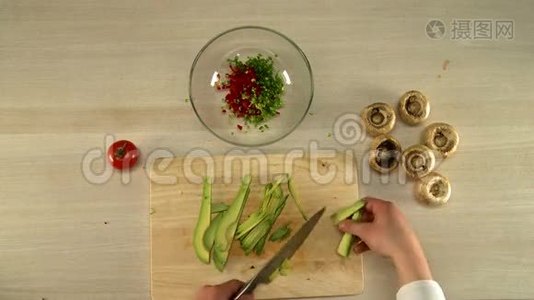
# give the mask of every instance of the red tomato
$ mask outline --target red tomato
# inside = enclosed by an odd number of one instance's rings
[[[127,140],[121,140],[112,144],[108,149],[107,156],[109,161],[113,167],[120,170],[129,168],[133,167],[136,163],[139,155],[139,151],[135,145],[131,142]]]

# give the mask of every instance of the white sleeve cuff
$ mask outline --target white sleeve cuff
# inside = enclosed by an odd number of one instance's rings
[[[397,293],[396,298],[398,300],[446,300],[445,296],[442,289],[438,283],[432,280],[422,280],[409,283],[401,287]]]

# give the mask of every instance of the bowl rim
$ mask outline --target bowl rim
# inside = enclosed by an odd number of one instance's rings
[[[237,146],[252,147],[256,147],[263,146],[275,143],[286,137],[294,131],[304,120],[311,106],[314,96],[314,83],[313,74],[310,62],[305,54],[299,46],[295,42],[285,35],[275,30],[263,26],[247,25],[233,28],[223,31],[212,38],[200,49],[192,63],[189,75],[189,98],[195,114],[204,127],[208,129],[213,135],[226,142]],[[306,109],[301,117],[292,128],[282,135],[270,141],[252,144],[245,144],[227,139],[218,134],[207,125],[202,119],[198,113],[194,103],[195,101],[192,94],[192,80],[194,71],[198,61],[206,49],[215,41],[228,33],[246,29],[252,29],[268,31],[277,35],[289,42],[298,52],[303,60],[308,70],[310,77],[310,86],[311,92]]]

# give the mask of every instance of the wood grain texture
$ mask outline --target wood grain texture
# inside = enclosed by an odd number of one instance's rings
[[[258,209],[262,194],[262,186],[280,174],[287,172],[292,175],[306,212],[309,216],[324,206],[328,209],[309,237],[291,260],[291,270],[288,276],[280,276],[267,286],[261,285],[255,291],[256,299],[275,299],[351,295],[360,294],[363,288],[362,256],[352,254],[348,259],[337,256],[336,251],[341,235],[328,216],[340,208],[354,203],[358,198],[356,161],[346,158],[344,153],[338,153],[335,158],[320,157],[313,159],[307,158],[293,159],[287,155],[221,156],[190,160],[176,157],[161,173],[156,166],[153,170],[157,175],[176,178],[176,184],[151,182],[150,196],[151,216],[151,266],[152,300],[193,299],[195,290],[205,284],[215,284],[229,278],[236,278],[247,282],[273,256],[282,244],[267,242],[264,255],[244,255],[237,241],[232,246],[228,264],[222,274],[212,265],[205,265],[196,258],[192,243],[192,236],[198,216],[202,185],[195,180],[210,173],[208,166],[212,160],[213,172],[213,202],[230,202],[234,198],[242,176],[250,173],[253,177],[251,191],[241,220]],[[304,223],[303,219],[293,201],[289,199],[274,228],[289,222],[294,232]]]
[[[260,149],[268,153],[282,153],[294,148],[308,148],[310,140],[316,140],[321,148],[344,149],[330,134],[336,117],[345,112],[355,112],[375,101],[394,103],[405,90],[420,89],[431,101],[430,121],[446,121],[457,127],[461,140],[458,152],[439,166],[439,171],[450,178],[453,187],[452,198],[446,208],[429,210],[413,201],[412,184],[399,182],[396,174],[385,184],[377,175],[360,174],[360,194],[392,199],[408,215],[424,246],[436,279],[442,284],[449,299],[534,299],[533,271],[534,267],[534,211],[532,175],[534,168],[534,120],[532,116],[534,65],[534,26],[532,1],[414,1],[377,2],[300,0],[242,1],[198,1],[140,0],[136,1],[0,0],[0,209],[0,299],[99,300],[150,300],[149,257],[149,182],[143,165],[133,171],[127,184],[116,171],[104,184],[90,184],[81,173],[81,160],[90,149],[103,149],[106,132],[136,142],[143,154],[143,163],[157,148],[167,149],[175,156],[182,156],[195,147],[205,149],[218,156],[234,148],[211,135],[196,118],[186,99],[189,69],[196,54],[206,41],[226,28],[250,24],[270,27],[289,36],[303,49],[311,63],[315,80],[315,95],[310,114],[294,133],[277,143]],[[451,22],[455,19],[514,19],[514,40],[450,40]],[[393,299],[397,289],[394,269],[389,261],[373,254],[365,254],[365,292],[349,299]],[[398,124],[392,133],[405,146],[417,143],[422,129]],[[441,19],[447,25],[447,36],[439,40],[428,39],[424,32],[428,20]],[[368,139],[351,147],[361,159],[369,144]]]

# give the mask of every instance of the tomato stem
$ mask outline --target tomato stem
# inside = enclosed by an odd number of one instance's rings
[[[116,149],[115,154],[115,158],[121,159],[124,158],[124,157],[126,153],[125,149],[127,144],[127,142],[125,142],[122,146]]]

